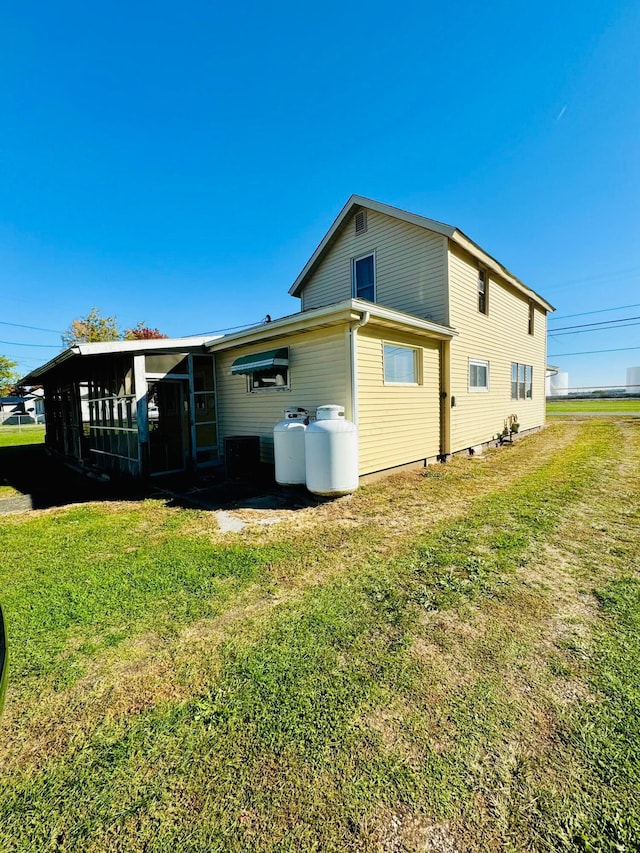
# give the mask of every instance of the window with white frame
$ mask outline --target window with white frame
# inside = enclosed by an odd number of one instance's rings
[[[354,298],[367,300],[371,302],[375,302],[375,253],[352,260],[352,292]]]
[[[385,384],[420,384],[420,352],[417,348],[389,343],[383,343],[384,380]]]
[[[248,389],[249,392],[268,390],[285,390],[289,388],[289,369],[285,366],[273,367],[262,370],[257,370],[247,375]]]
[[[533,366],[517,363],[511,363],[511,399],[515,400],[520,399],[532,399],[533,377]]]
[[[469,392],[489,391],[489,362],[483,360],[469,359]]]
[[[231,366],[231,375],[246,375],[247,387],[247,392],[282,390],[289,389],[289,350],[287,346],[272,350],[252,353],[235,359]]]

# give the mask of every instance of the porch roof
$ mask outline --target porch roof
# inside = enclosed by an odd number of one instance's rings
[[[33,370],[19,381],[22,385],[34,384],[60,365],[72,359],[104,355],[116,355],[129,353],[136,354],[148,353],[153,354],[189,353],[200,352],[206,354],[207,350],[206,346],[216,339],[209,336],[195,336],[193,337],[138,340],[132,341],[118,341],[91,343],[79,343],[65,350],[43,365]]]

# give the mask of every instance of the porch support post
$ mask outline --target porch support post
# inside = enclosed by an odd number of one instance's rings
[[[196,412],[195,399],[194,378],[193,355],[189,353],[188,358],[188,370],[189,378],[188,382],[189,386],[188,390],[189,396],[189,418],[190,440],[190,451],[191,467],[195,470],[197,466],[196,428]]]
[[[146,376],[145,355],[133,355],[134,388],[136,399],[136,415],[138,435],[138,454],[139,474],[143,477],[149,476],[149,439],[147,394],[148,390]]]

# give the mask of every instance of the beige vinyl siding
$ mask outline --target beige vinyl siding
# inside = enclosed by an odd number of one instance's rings
[[[224,437],[231,435],[259,435],[261,439],[261,457],[263,462],[273,463],[273,426],[283,418],[283,410],[291,406],[302,406],[314,413],[317,406],[329,403],[344,405],[350,415],[350,356],[348,328],[346,324],[334,329],[289,335],[274,342],[269,341],[242,346],[216,353],[216,369],[220,438],[222,451]],[[231,365],[237,358],[259,352],[289,346],[289,367],[290,389],[272,390],[248,393],[246,375],[231,375]]]
[[[450,242],[449,263],[450,321],[459,334],[451,343],[450,395],[455,397],[456,405],[451,410],[451,448],[453,452],[490,440],[502,429],[504,419],[513,413],[517,414],[522,430],[544,425],[545,416],[546,312],[539,306],[535,306],[534,335],[528,335],[529,299],[491,273],[487,272],[487,316],[478,312],[477,278],[478,266],[475,259]],[[511,400],[511,362],[533,365],[533,395],[531,400]],[[468,391],[469,359],[489,361],[489,391]]]
[[[440,427],[439,393],[440,389],[440,346],[438,341],[427,341],[422,337],[374,330],[367,326],[358,332],[357,345],[358,408],[360,476],[439,455]],[[383,346],[385,342],[419,348],[422,367],[422,385],[396,385],[384,383]]]
[[[375,252],[376,276],[376,303],[443,324],[448,324],[447,291],[447,239],[441,235],[368,209],[367,214],[367,232],[355,235],[354,216],[349,217],[302,291],[302,311],[339,302],[352,297],[352,260]]]

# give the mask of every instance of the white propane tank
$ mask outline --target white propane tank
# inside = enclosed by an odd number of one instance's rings
[[[274,426],[274,443],[275,477],[277,483],[281,485],[305,485],[305,450],[304,437],[306,429],[305,421],[308,416],[307,410],[297,407],[291,407],[284,411],[285,418]]]
[[[358,441],[356,425],[344,418],[344,407],[332,404],[318,407],[315,421],[308,426],[305,435],[306,483],[308,490],[316,495],[335,497],[353,492],[358,488]]]

